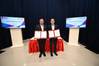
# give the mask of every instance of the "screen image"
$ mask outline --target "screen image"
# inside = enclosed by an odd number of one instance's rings
[[[24,18],[18,17],[7,17],[3,16],[2,18],[1,16],[1,21],[2,27],[7,28],[25,28],[25,21],[24,23],[25,19]]]
[[[66,28],[86,28],[86,24],[87,18],[86,16],[82,17],[77,17],[67,18],[66,21]]]

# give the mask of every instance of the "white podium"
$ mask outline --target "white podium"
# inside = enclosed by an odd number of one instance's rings
[[[11,38],[12,42],[12,47],[11,48],[15,47],[19,47],[23,46],[22,33],[21,29],[13,28],[15,29],[11,28],[13,29],[10,29]]]
[[[68,45],[79,46],[78,42],[79,34],[79,28],[70,28],[69,33],[69,41]]]

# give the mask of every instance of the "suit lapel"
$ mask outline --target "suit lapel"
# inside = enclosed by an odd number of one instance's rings
[[[42,30],[40,24],[39,27],[40,32]],[[45,24],[43,27],[44,27],[44,30],[47,30],[45,28]]]
[[[57,28],[56,23],[55,25],[55,29],[54,30],[58,29]],[[50,25],[50,29],[52,30],[52,25]]]

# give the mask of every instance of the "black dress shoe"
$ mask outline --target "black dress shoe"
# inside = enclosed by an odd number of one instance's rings
[[[52,52],[51,55],[52,56],[53,56]]]
[[[41,58],[42,54],[39,54],[39,58]]]
[[[53,53],[57,56],[59,55],[55,52]]]
[[[46,54],[44,53],[43,54],[46,58]]]

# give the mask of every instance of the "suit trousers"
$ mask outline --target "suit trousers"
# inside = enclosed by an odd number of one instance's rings
[[[56,48],[57,42],[57,38],[50,38],[50,52],[52,53],[54,51],[56,54]],[[52,51],[52,46],[54,46],[54,50]]]
[[[38,39],[39,47],[40,54],[45,54],[45,45],[46,39]]]

